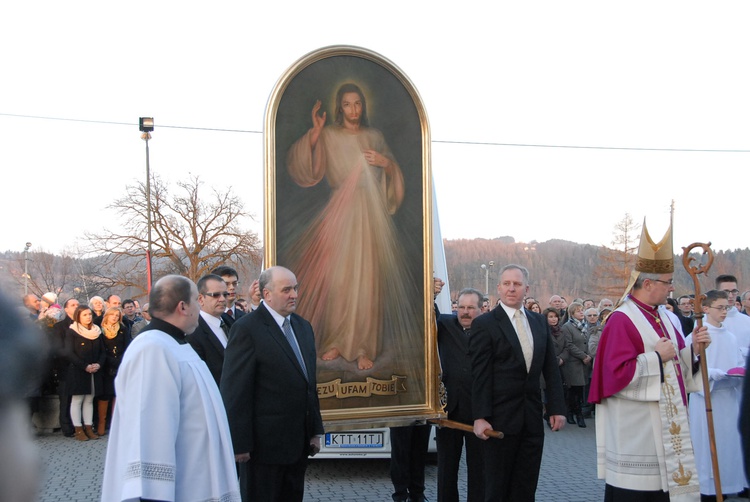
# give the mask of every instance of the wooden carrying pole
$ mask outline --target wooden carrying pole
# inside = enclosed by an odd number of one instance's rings
[[[702,273],[706,275],[712,264],[714,256],[709,244],[699,243],[694,243],[687,247],[683,247],[683,266],[693,279],[695,290],[694,316],[696,328],[700,328],[703,324],[702,320],[703,316],[702,303],[706,296],[701,291],[698,275]],[[707,363],[705,355],[705,348],[702,343],[699,350],[700,366],[702,376],[710,451],[717,502],[723,502],[723,497],[721,485],[712,410]],[[696,259],[690,256],[690,252],[697,247],[703,250],[703,256],[707,256],[706,263],[700,263],[696,266],[691,264]]]
[[[473,426],[465,423],[452,420],[444,419],[435,419],[430,421],[435,424],[439,427],[446,427],[472,433],[474,433]],[[502,439],[505,435],[501,432],[490,429],[484,431],[485,435],[491,438]]]

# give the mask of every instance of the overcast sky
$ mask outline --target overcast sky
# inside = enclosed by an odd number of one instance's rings
[[[424,101],[432,129],[432,159],[442,234],[446,238],[514,236],[519,241],[562,239],[598,245],[611,243],[613,227],[628,211],[639,224],[645,216],[655,241],[668,226],[670,201],[675,200],[674,251],[695,241],[712,241],[715,249],[746,248],[748,242],[743,203],[750,178],[750,95],[748,2],[458,2],[446,7],[434,2],[203,2],[7,2],[0,10],[0,163],[3,180],[1,249],[22,250],[28,240],[36,251],[74,249],[86,230],[118,229],[119,216],[105,209],[109,202],[123,195],[125,186],[145,177],[145,147],[137,127],[138,116],[154,116],[156,126],[150,146],[152,171],[170,181],[198,174],[208,187],[234,188],[257,218],[247,226],[263,234],[263,132],[265,107],[274,85],[287,68],[306,53],[330,45],[358,45],[383,55],[409,76]]]

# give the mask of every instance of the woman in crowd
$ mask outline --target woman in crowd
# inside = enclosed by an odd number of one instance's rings
[[[115,390],[114,381],[121,361],[128,344],[125,327],[122,322],[122,313],[118,307],[112,307],[106,310],[101,322],[101,328],[103,335],[103,342],[106,353],[106,360],[102,374],[103,386],[103,393],[98,400],[98,415],[97,434],[101,436],[105,435],[108,410],[111,401],[111,411],[114,412],[115,400]]]
[[[558,359],[558,365],[562,366],[567,355],[564,336],[559,325],[559,314],[555,308],[550,307],[544,310],[542,314],[547,320],[548,325],[550,329],[555,347],[555,353]]]
[[[583,305],[573,301],[568,308],[568,315],[569,319],[561,328],[565,338],[565,346],[568,352],[563,369],[565,380],[568,385],[568,413],[567,418],[569,424],[577,423],[579,427],[586,427],[582,411],[583,396],[586,383],[586,372],[592,360],[588,353],[588,340],[585,330]]]
[[[559,314],[557,310],[553,308],[546,308],[542,314],[546,319],[551,332],[559,367],[560,367],[564,386],[565,386],[564,376],[562,371],[562,367],[567,356],[567,351],[565,345],[565,338],[559,325]],[[548,421],[548,417],[545,415],[545,421]]]
[[[91,309],[93,313],[93,322],[98,325],[99,325],[102,319],[104,312],[104,301],[102,297],[98,296],[92,297],[88,303],[88,305]]]
[[[595,359],[599,341],[607,318],[613,312],[612,308],[606,307],[601,310],[599,314],[598,322],[594,329],[589,329],[588,333],[588,352],[591,357]],[[593,362],[591,366],[593,367]]]
[[[74,436],[77,440],[84,441],[98,438],[93,429],[93,397],[102,391],[101,369],[105,362],[106,354],[101,335],[101,329],[93,323],[93,313],[90,307],[81,305],[74,312],[73,322],[67,330],[65,346],[69,365],[66,381],[71,399],[71,405],[70,412],[75,431]]]
[[[667,299],[667,303],[665,306],[667,309],[673,313],[678,314],[676,313],[680,310],[679,309],[677,301],[673,298],[669,298]]]
[[[531,300],[533,301],[528,301],[526,304],[526,309],[537,313],[542,313],[542,311],[539,304],[536,300]]]

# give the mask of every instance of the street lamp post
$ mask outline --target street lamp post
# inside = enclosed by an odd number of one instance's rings
[[[485,272],[485,294],[488,298],[489,296],[489,274],[490,270],[494,265],[494,261],[489,261],[489,265],[483,264],[481,264],[481,268],[486,271]]]
[[[24,253],[24,263],[25,267],[24,274],[24,295],[28,295],[28,281],[29,277],[28,272],[28,263],[29,259],[28,256],[28,252],[31,246],[31,242],[27,242],[25,246]]]
[[[147,248],[146,255],[147,277],[147,292],[150,293],[152,284],[152,232],[151,209],[150,174],[149,149],[149,140],[152,138],[150,132],[154,130],[154,122],[153,117],[139,117],[139,128],[142,133],[140,138],[145,141],[146,147],[146,183],[147,227]]]

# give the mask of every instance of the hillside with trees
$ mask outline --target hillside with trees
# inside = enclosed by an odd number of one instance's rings
[[[569,301],[575,298],[592,298],[597,300],[603,297],[615,298],[621,295],[627,285],[632,265],[635,249],[628,253],[618,253],[617,249],[559,240],[525,243],[516,242],[510,236],[493,239],[474,239],[444,240],[451,292],[453,298],[463,287],[472,287],[485,291],[485,270],[480,265],[494,263],[489,269],[489,295],[495,301],[500,267],[513,262],[526,267],[530,270],[530,295],[538,299],[544,306],[551,295],[558,294],[565,296]],[[744,248],[731,251],[717,251],[708,278],[701,278],[702,291],[712,289],[714,280],[717,275],[728,273],[737,275],[741,291],[750,289],[750,249]],[[675,254],[675,297],[693,292],[694,287],[691,278],[682,265],[682,255]]]

